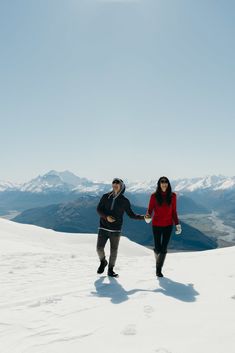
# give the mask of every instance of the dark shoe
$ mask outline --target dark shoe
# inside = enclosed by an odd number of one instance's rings
[[[118,277],[119,275],[113,271],[113,268],[109,268],[108,271],[108,276],[113,277]]]
[[[161,268],[157,268],[156,272],[156,276],[159,277],[164,277],[161,271]]]
[[[102,274],[104,271],[104,270],[108,263],[106,259],[103,259],[103,261],[102,259],[99,267],[97,271],[98,274]]]
[[[162,271],[162,268],[165,260],[166,254],[167,253],[159,253],[157,257],[156,266],[156,273],[157,277],[163,277],[163,275],[161,271]]]

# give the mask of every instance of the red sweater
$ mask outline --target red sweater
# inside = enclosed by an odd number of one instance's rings
[[[167,226],[175,224],[175,225],[179,224],[179,221],[176,208],[176,194],[172,192],[172,201],[170,205],[168,205],[165,200],[162,205],[159,205],[156,199],[155,192],[153,195],[152,193],[150,200],[148,210],[149,215],[150,215],[154,212],[152,223],[153,226]],[[163,197],[163,201],[166,194],[166,193],[162,192]]]

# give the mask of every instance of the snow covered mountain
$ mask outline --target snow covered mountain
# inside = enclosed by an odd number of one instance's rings
[[[208,176],[200,178],[187,179],[183,179],[179,180],[173,182],[174,188],[177,191],[187,191],[192,192],[198,190],[212,190],[214,191],[230,189],[235,189],[235,177],[229,177],[223,176],[219,175],[221,176]]]
[[[4,182],[0,183],[0,191],[16,191],[33,193],[68,192],[88,193],[96,194],[110,188],[109,184],[92,181],[86,178],[82,178],[77,176],[73,173],[69,171],[60,172],[52,170],[47,173],[43,175],[40,175],[33,179],[25,183],[21,184],[15,184]]]
[[[233,352],[235,344],[235,318],[234,314],[235,296],[235,247],[192,253],[171,253],[167,255],[164,270],[165,277],[157,280],[154,272],[154,257],[151,251],[124,238],[121,239],[118,261],[116,268],[120,275],[120,279],[111,279],[105,275],[97,276],[96,271],[98,263],[95,251],[96,236],[80,234],[65,234],[33,226],[19,224],[0,218],[0,254],[1,276],[0,316],[1,338],[0,336],[1,353],[75,353],[79,352],[88,353],[94,352],[133,353],[141,352],[152,353],[196,353],[200,352],[215,353]]]
[[[16,190],[20,188],[21,186],[20,184],[14,183],[7,181],[0,180],[0,192],[2,192],[8,190]]]
[[[96,195],[102,192],[104,192],[110,189],[110,183],[92,181],[86,178],[81,178],[68,171],[59,172],[52,169],[51,171],[41,176],[41,175],[23,184],[16,184],[8,182],[0,182],[0,191],[11,191],[15,190],[23,192],[37,193],[54,192],[70,192],[91,194]],[[199,190],[208,190],[215,191],[233,189],[235,190],[235,177],[228,177],[220,175],[218,176],[210,176],[194,178],[189,179],[189,178],[174,180],[171,181],[174,190],[180,192],[193,192]],[[156,189],[157,179],[155,180],[140,182],[127,181],[126,183],[129,193],[151,193]]]
[[[41,177],[39,174],[39,176],[24,184],[20,186],[19,190],[25,192],[33,192],[37,193],[55,191],[69,192],[80,185],[86,188],[94,183],[85,178],[81,178],[70,172],[69,171],[59,172],[52,170]]]
[[[173,180],[171,182],[173,189],[177,192],[193,192],[199,190],[209,190],[214,191],[230,189],[235,189],[235,177],[229,177],[218,175],[220,176],[209,176],[193,178],[189,178]],[[148,182],[130,182],[128,185],[128,191],[131,192],[136,193],[153,192],[156,188],[157,180],[153,180]]]

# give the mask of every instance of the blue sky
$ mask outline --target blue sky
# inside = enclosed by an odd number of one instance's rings
[[[72,171],[78,175],[100,180],[120,176],[126,179],[150,179],[165,175],[174,178],[200,176],[211,174],[234,175],[235,129],[235,40],[235,2],[231,0],[220,1],[200,0],[156,0],[122,1],[68,0],[14,1],[1,0],[0,5],[0,118],[1,124],[0,137],[1,159],[0,179],[22,182],[52,169]]]

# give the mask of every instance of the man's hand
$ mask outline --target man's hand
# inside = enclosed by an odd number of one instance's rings
[[[115,218],[111,216],[107,216],[107,221],[111,223],[115,222]]]

